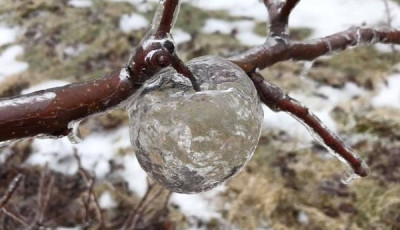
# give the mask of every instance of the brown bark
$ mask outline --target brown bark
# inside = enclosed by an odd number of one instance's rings
[[[400,31],[396,30],[376,30],[368,28],[353,27],[347,30],[323,38],[300,42],[292,42],[285,39],[277,38],[269,38],[265,44],[253,48],[242,54],[230,57],[229,60],[241,67],[245,72],[249,73],[253,72],[257,69],[263,69],[276,63],[288,60],[299,61],[309,61],[325,55],[331,55],[351,47],[366,45],[372,45],[377,43],[392,44],[400,44]]]
[[[5,99],[0,101],[0,141],[39,135],[39,134],[57,137],[66,135],[71,131],[70,122],[78,120],[93,114],[106,111],[115,107],[135,92],[140,87],[131,83],[126,77],[126,75],[122,75],[117,71],[103,78],[98,79],[83,83],[72,84],[67,86],[54,88],[12,98]]]

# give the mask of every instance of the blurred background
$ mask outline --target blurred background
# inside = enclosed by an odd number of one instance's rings
[[[1,204],[0,229],[37,229],[41,226],[62,229],[221,229],[400,229],[400,56],[398,46],[376,45],[351,49],[311,62],[286,62],[277,64],[262,71],[263,76],[281,87],[316,113],[327,126],[336,132],[367,161],[371,169],[371,175],[346,185],[340,181],[348,169],[311,138],[309,132],[290,116],[264,108],[265,117],[261,139],[253,158],[237,176],[216,189],[196,195],[173,194],[151,182],[140,167],[130,146],[127,112],[120,108],[103,116],[86,119],[80,126],[83,142],[73,145],[67,137],[60,139],[44,139],[32,138],[8,144],[0,148],[0,195],[6,194],[10,183],[20,172],[25,176],[6,205]],[[151,22],[157,1],[133,0],[0,0],[0,97],[7,97],[100,77],[124,65],[131,51],[144,35]],[[173,34],[181,57],[186,60],[203,55],[227,56],[240,53],[265,41],[267,12],[261,1],[255,0],[188,0],[183,2],[177,24]],[[365,26],[377,28],[400,28],[400,0],[302,0],[290,19],[291,39],[296,40],[316,38],[344,30],[352,26]]]

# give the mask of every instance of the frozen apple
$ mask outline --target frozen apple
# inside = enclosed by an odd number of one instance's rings
[[[188,64],[201,88],[200,92],[194,91],[189,80],[172,69],[168,69],[158,74],[153,80],[162,83],[155,89],[144,89],[129,107],[130,118],[131,140],[139,162],[142,167],[150,177],[172,191],[182,193],[197,193],[213,188],[238,173],[254,153],[260,136],[263,114],[254,85],[243,70],[230,62],[218,57],[206,56],[191,60]]]

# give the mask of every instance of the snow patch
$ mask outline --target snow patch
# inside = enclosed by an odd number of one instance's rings
[[[147,19],[141,15],[139,14],[133,13],[129,15],[126,14],[121,17],[119,27],[120,25],[120,28],[123,32],[128,33],[132,31],[141,29],[145,28],[149,26],[149,23]]]
[[[387,85],[382,85],[381,88],[380,92],[373,98],[371,102],[374,107],[391,107],[400,108],[400,74],[396,74],[387,78]]]
[[[199,219],[207,221],[214,218],[221,219],[222,217],[221,213],[217,210],[218,208],[216,203],[217,199],[217,196],[225,190],[225,186],[221,186],[209,191],[192,195],[174,193],[171,197],[171,202],[179,206],[180,211],[185,214],[189,221],[192,222]]]
[[[33,153],[27,161],[26,163],[35,165],[36,164],[43,165],[47,163],[51,169],[68,174],[72,174],[76,172],[77,168],[77,162],[73,155],[75,147],[80,156],[82,165],[82,167],[95,173],[98,178],[103,178],[110,170],[110,166],[109,161],[115,158],[115,153],[120,149],[130,147],[129,138],[129,131],[127,127],[123,127],[112,132],[100,132],[91,134],[84,139],[81,143],[74,145],[71,144],[67,137],[56,139],[43,139],[35,138],[32,144]]]
[[[99,198],[99,204],[100,208],[105,209],[109,209],[117,207],[117,203],[116,202],[113,198],[109,192],[104,192]]]
[[[178,29],[173,29],[172,34],[173,37],[176,44],[178,45],[184,43],[185,43],[191,40],[191,38],[190,34],[186,32],[181,29],[177,28]]]
[[[15,42],[17,36],[19,32],[19,29],[15,27],[0,26],[0,46],[6,45],[11,43]]]
[[[254,33],[255,21],[245,20],[240,21],[230,22],[224,20],[214,19],[208,19],[202,29],[203,32],[209,34],[218,32],[224,34],[230,34],[233,30],[237,30],[236,39],[240,41],[242,44],[251,46],[263,44],[266,40],[266,38],[258,35]]]
[[[91,7],[93,3],[92,0],[70,0],[68,3],[68,5],[78,8],[82,8]]]
[[[144,196],[147,190],[147,175],[143,169],[142,169],[137,160],[136,156],[132,154],[133,155],[126,155],[123,159],[123,164],[125,169],[122,176],[123,176],[126,181],[127,181],[129,189],[134,192],[140,196]]]
[[[16,60],[18,56],[20,56],[23,52],[23,47],[18,45],[15,45],[8,47],[4,52],[0,54],[0,67],[1,65],[0,72],[0,80],[5,77],[9,75],[11,75],[19,73],[27,69],[28,68],[28,64],[27,63]]]

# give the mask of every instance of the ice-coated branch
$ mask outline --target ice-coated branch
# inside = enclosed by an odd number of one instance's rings
[[[162,0],[159,5],[159,7],[156,13],[156,17],[153,18],[155,19],[153,22],[153,28],[156,29],[158,34],[163,34],[170,33],[170,32],[174,25],[176,20],[179,13],[180,5],[180,0]]]
[[[231,61],[241,67],[245,72],[250,73],[254,72],[257,69],[263,69],[278,62],[289,60],[299,61],[304,60],[313,60],[321,56],[330,55],[336,52],[342,51],[350,47],[355,47],[365,45],[372,45],[377,43],[394,44],[400,44],[400,30],[377,30],[369,28],[351,27],[350,29],[322,38],[310,40],[302,42],[291,42],[277,38],[269,38],[265,44],[252,48],[244,53],[229,58]]]
[[[255,85],[261,99],[268,107],[277,112],[282,111],[289,113],[301,122],[311,133],[314,138],[322,144],[336,156],[350,166],[356,175],[363,177],[368,175],[369,169],[365,162],[345,144],[343,142],[340,138],[331,131],[306,107],[286,94],[277,86],[267,81],[259,73],[254,73],[250,75],[250,77]]]
[[[175,46],[171,37],[170,33],[179,10],[179,0],[161,0],[157,12],[154,17],[152,29],[148,33],[142,40],[139,46],[134,49],[126,67],[103,78],[81,83],[64,86],[36,92],[29,94],[0,100],[0,141],[4,141],[9,140],[40,135],[56,137],[68,135],[72,130],[75,122],[93,114],[104,112],[115,107],[128,98],[147,80],[160,70],[170,65],[175,51]]]
[[[301,0],[288,0],[284,1],[280,0],[264,0],[264,3],[268,10],[269,18],[269,36],[274,37],[281,37],[286,39],[288,36],[289,30],[288,32],[288,27],[289,17],[292,11],[298,3]]]
[[[184,76],[190,80],[192,84],[193,89],[198,92],[200,91],[200,87],[191,71],[177,55],[173,55],[172,58],[172,66],[176,71]]]
[[[71,123],[86,117],[90,115],[105,111],[116,106],[135,92],[139,87],[132,84],[127,78],[126,69],[121,71],[115,72],[103,78],[77,84],[73,84],[62,87],[54,88],[16,97],[0,100],[0,141],[40,135],[44,135],[56,137],[68,135],[72,128]]]

